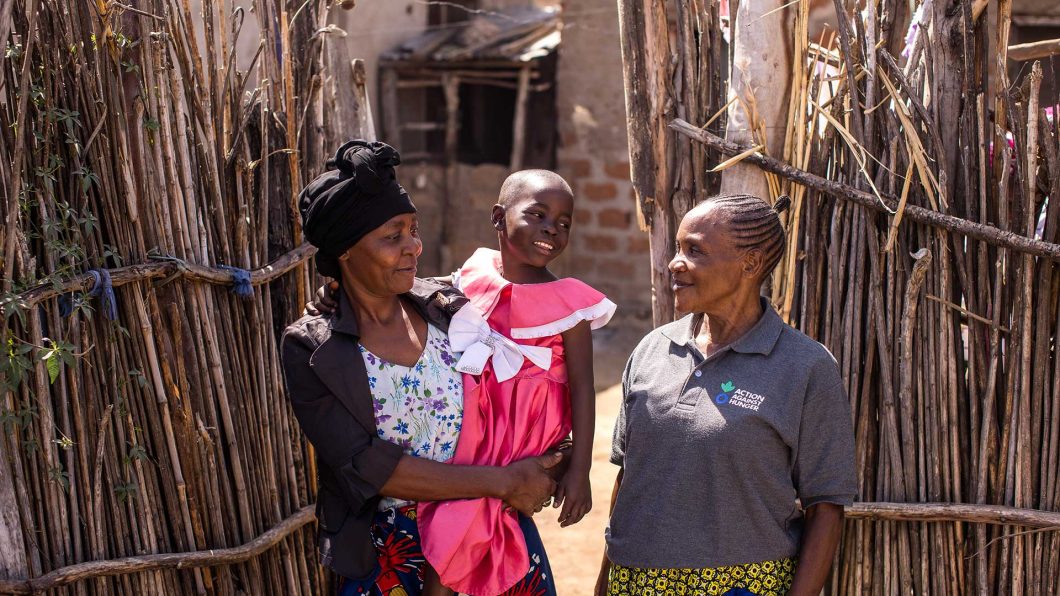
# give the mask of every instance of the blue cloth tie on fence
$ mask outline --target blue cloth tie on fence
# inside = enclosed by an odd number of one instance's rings
[[[116,296],[113,289],[111,277],[108,270],[104,268],[99,270],[94,269],[87,272],[93,279],[93,284],[87,293],[89,297],[100,298],[102,311],[107,320],[116,320],[118,317]],[[60,316],[67,317],[72,313],[75,306],[81,299],[72,294],[65,294],[59,297]]]
[[[93,297],[99,297],[101,300],[101,305],[104,316],[110,320],[116,320],[118,317],[116,296],[113,289],[112,280],[109,271],[104,268],[102,269],[88,271],[94,276],[95,283],[89,294]]]
[[[232,273],[232,278],[233,285],[232,292],[243,298],[248,298],[253,296],[253,288],[251,282],[251,276],[249,271],[247,270],[232,266],[223,266],[219,267]]]

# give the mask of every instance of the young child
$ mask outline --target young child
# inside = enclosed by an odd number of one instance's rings
[[[573,216],[574,197],[569,185],[557,174],[543,170],[516,171],[502,185],[498,204],[492,210],[492,224],[497,231],[499,251],[481,248],[454,274],[453,284],[467,295],[472,305],[493,330],[518,345],[527,355],[518,371],[500,370],[491,360],[478,376],[465,375],[464,419],[452,464],[501,465],[544,453],[573,432],[573,443],[568,470],[559,482],[553,505],[561,508],[559,520],[563,527],[579,522],[592,507],[589,477],[595,421],[595,401],[590,330],[606,325],[617,307],[602,294],[574,278],[558,279],[547,267],[567,247]],[[518,517],[496,499],[470,500],[420,503],[417,511],[423,550],[431,569],[427,568],[424,595],[451,594],[450,589],[477,596],[493,596],[507,591],[527,574],[530,564]]]

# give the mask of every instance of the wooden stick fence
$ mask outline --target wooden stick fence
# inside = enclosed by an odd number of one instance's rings
[[[238,547],[183,553],[175,553],[139,556],[107,561],[95,561],[77,564],[55,570],[33,580],[0,580],[0,593],[21,594],[32,594],[92,578],[166,569],[183,569],[243,563],[273,547],[296,531],[315,520],[314,506],[310,505],[301,509],[250,542]]]
[[[302,182],[319,172],[338,134],[372,136],[362,125],[366,100],[362,67],[333,45],[326,14],[334,2],[270,0],[202,2],[201,11],[180,0],[148,0],[136,3],[11,0],[0,4],[0,223],[0,267],[3,271],[0,371],[0,580],[4,589],[55,594],[324,593],[330,582],[316,561],[311,507],[316,495],[314,463],[285,400],[276,347],[283,327],[298,317],[315,276],[307,260],[313,250],[300,242],[293,207]],[[246,271],[254,293],[243,299],[229,290]],[[104,289],[107,273],[114,302]],[[361,117],[346,123],[341,114]]]
[[[784,154],[770,155],[720,139],[723,118],[684,117],[674,108],[686,99],[670,83],[690,70],[705,80],[728,64],[674,57],[670,47],[696,43],[698,57],[712,52],[712,3],[624,0],[620,2],[629,114],[634,184],[651,228],[652,254],[671,254],[672,225],[688,208],[686,176],[654,176],[690,168],[693,179],[709,191],[712,173],[692,166],[691,155],[714,166],[732,155],[761,169],[773,192],[791,195],[786,254],[772,281],[771,298],[786,320],[829,347],[837,359],[850,396],[855,425],[860,501],[852,508],[828,594],[1054,594],[1060,591],[1060,436],[1060,328],[1060,129],[1040,101],[1043,72],[1031,63],[1022,82],[1007,80],[1011,2],[927,2],[883,0],[864,10],[836,0],[838,32],[813,41],[806,38],[809,3],[792,3],[783,18],[793,36],[793,85]],[[675,3],[696,14],[692,33],[665,25],[676,12]],[[666,319],[667,285],[656,283],[656,303]],[[644,86],[647,71],[667,84]],[[694,144],[685,157],[669,149]],[[1012,48],[1021,60],[1028,48]],[[757,135],[752,145],[769,146]]]
[[[882,213],[895,213],[900,199],[887,193],[878,196],[843,183],[817,176],[743,146],[732,143],[678,118],[669,124],[672,129],[725,155],[742,156],[744,161],[758,166],[763,170],[805,187],[819,191],[835,198],[851,202]],[[904,215],[910,220],[1028,254],[1060,260],[1060,245],[1053,244],[988,225],[908,204],[904,209]]]
[[[234,284],[231,270],[219,267],[211,267],[190,263],[171,257],[159,257],[155,262],[119,267],[108,271],[114,287],[156,279],[174,280],[178,278],[226,286]],[[90,291],[96,280],[91,274],[84,274],[56,284],[39,285],[9,299],[24,309],[63,294]],[[308,244],[303,244],[278,258],[265,267],[248,272],[251,286],[258,286],[270,283],[297,267],[306,263],[316,252],[316,248]]]

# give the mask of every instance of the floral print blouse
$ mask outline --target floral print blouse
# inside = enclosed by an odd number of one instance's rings
[[[454,369],[460,355],[453,353],[447,335],[433,325],[428,325],[428,336],[425,348],[418,362],[412,368],[387,362],[360,345],[360,351],[366,367],[373,396],[375,420],[379,437],[402,447],[406,454],[442,462],[447,461],[454,455],[461,426],[463,411],[463,382],[461,374]],[[409,504],[399,499],[384,497],[379,504],[379,511]]]

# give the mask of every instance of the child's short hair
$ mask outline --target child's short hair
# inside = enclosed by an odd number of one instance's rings
[[[528,169],[515,172],[508,176],[502,185],[500,190],[498,203],[502,206],[507,207],[517,200],[523,197],[529,192],[535,192],[544,188],[558,188],[573,197],[574,193],[565,179],[555,172],[542,169]]]

